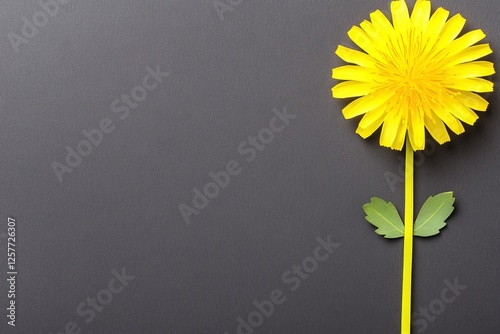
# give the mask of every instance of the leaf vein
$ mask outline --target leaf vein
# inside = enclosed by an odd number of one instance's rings
[[[393,223],[384,216],[381,214],[376,210],[374,210],[375,212],[376,213],[382,218],[390,225],[396,229],[397,231],[402,232],[404,231],[393,224]]]
[[[441,203],[439,207],[431,214],[427,220],[420,224],[419,225],[415,230],[416,231],[417,231],[429,222],[436,214],[444,205],[444,203]]]

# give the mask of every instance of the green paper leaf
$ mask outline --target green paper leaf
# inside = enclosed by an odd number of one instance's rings
[[[378,228],[375,232],[380,235],[382,235],[386,238],[398,238],[404,236],[404,226],[401,218],[397,210],[393,204],[389,202],[389,203],[379,198],[375,197],[371,198],[371,202],[364,205],[363,209],[366,214],[366,220]]]
[[[440,233],[440,231],[446,224],[445,220],[450,216],[454,209],[453,204],[455,200],[453,196],[453,192],[446,192],[429,197],[422,207],[417,217],[414,227],[414,236],[427,237],[432,236]]]

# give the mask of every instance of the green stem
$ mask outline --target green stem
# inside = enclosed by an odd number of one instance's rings
[[[404,235],[403,275],[402,288],[402,302],[401,325],[401,334],[410,334],[411,326],[411,296],[412,274],[413,237],[414,184],[414,153],[412,147],[408,138],[407,137],[406,144],[405,177],[405,209],[404,222],[405,226]]]

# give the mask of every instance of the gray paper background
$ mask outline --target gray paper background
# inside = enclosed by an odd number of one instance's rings
[[[379,147],[377,134],[366,142],[354,133],[358,120],[345,121],[340,111],[346,102],[331,98],[331,69],[343,63],[333,54],[338,44],[352,45],[345,32],[378,8],[388,14],[390,1],[278,1],[220,0],[231,8],[219,16],[212,1],[175,0],[157,1],[74,1],[58,5],[58,10],[16,53],[7,34],[22,35],[23,17],[29,18],[42,9],[36,1],[0,1],[0,232],[6,233],[8,216],[17,219],[17,327],[7,326],[7,288],[5,278],[0,286],[1,333],[61,333],[74,320],[82,333],[237,333],[238,317],[246,318],[257,309],[251,302],[269,300],[273,290],[281,289],[286,300],[252,332],[259,333],[399,333],[403,240],[388,241],[376,235],[360,207],[374,196],[385,198],[403,211],[404,187],[398,180],[390,187],[386,175],[398,175],[402,153]],[[429,149],[416,168],[415,204],[417,210],[428,196],[452,189],[456,194],[456,210],[440,235],[430,239],[414,239],[413,309],[445,306],[433,320],[413,328],[413,332],[495,334],[500,329],[498,279],[500,274],[499,171],[498,91],[489,95],[490,106],[473,127],[466,126],[466,133],[439,147],[429,141]],[[435,0],[433,10],[440,6],[467,18],[466,31],[483,28],[494,52],[499,53],[498,1]],[[187,225],[178,208],[181,203],[192,206],[194,188],[201,189],[212,180],[208,173],[221,171],[234,159],[242,169]],[[67,145],[76,150],[85,130],[97,129],[102,119],[110,119],[114,128],[60,183],[51,165],[54,161],[65,163]],[[111,108],[112,103],[141,83],[149,66],[170,73],[123,121]],[[329,237],[340,245],[292,292],[281,276],[314,254],[318,239]],[[268,127],[275,108],[297,116],[247,163],[250,153],[240,154],[237,147]],[[113,272],[123,270],[135,278],[91,319],[77,314],[77,307],[89,297],[105,296]],[[455,279],[466,287],[452,303],[442,304],[442,290]],[[0,277],[6,277],[7,245],[4,234],[0,240]]]

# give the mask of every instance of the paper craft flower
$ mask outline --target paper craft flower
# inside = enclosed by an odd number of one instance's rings
[[[493,52],[487,44],[474,45],[486,36],[481,30],[472,30],[457,39],[466,21],[459,13],[448,20],[449,12],[439,7],[430,18],[431,1],[417,0],[410,17],[405,1],[392,1],[391,8],[393,25],[379,9],[370,14],[371,21],[361,22],[360,27],[354,26],[348,33],[350,39],[365,52],[339,46],[335,53],[343,60],[354,65],[346,65],[333,69],[332,77],[344,81],[332,88],[333,97],[339,98],[360,97],[349,104],[342,110],[346,120],[364,114],[356,131],[361,137],[366,138],[371,135],[382,125],[379,145],[398,150],[402,149],[407,133],[414,150],[423,150],[425,145],[425,128],[440,145],[451,140],[444,124],[456,134],[464,133],[464,128],[460,121],[472,126],[478,117],[474,111],[485,111],[488,105],[487,101],[475,93],[492,92],[494,83],[479,77],[489,76],[494,73],[493,63],[486,61],[474,61]]]
[[[409,334],[411,326],[411,296],[413,236],[426,237],[438,234],[453,211],[455,199],[451,190],[429,197],[420,210],[414,223],[414,150],[424,150],[426,130],[440,145],[451,140],[446,127],[458,135],[465,131],[462,122],[473,126],[478,117],[474,111],[486,111],[488,102],[478,94],[493,91],[493,83],[483,78],[496,73],[492,62],[476,60],[493,52],[487,44],[474,45],[486,36],[481,30],[474,30],[459,37],[466,21],[459,13],[448,20],[449,12],[440,7],[431,15],[431,2],[426,0],[417,0],[410,16],[405,0],[391,2],[392,24],[380,10],[370,13],[371,21],[363,21],[359,27],[355,26],[347,33],[353,42],[364,51],[360,51],[342,46],[337,47],[336,54],[350,64],[333,69],[332,77],[343,81],[332,88],[333,98],[357,98],[342,110],[344,117],[348,119],[363,115],[356,131],[363,139],[368,137],[381,127],[380,145],[400,151],[406,143],[405,174],[405,201],[404,224],[395,206],[391,203],[375,197],[363,207],[367,220],[377,228],[376,233],[388,238],[404,238],[404,243],[401,318],[401,334]]]

